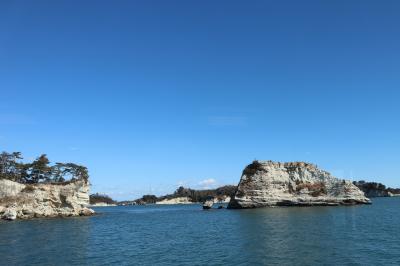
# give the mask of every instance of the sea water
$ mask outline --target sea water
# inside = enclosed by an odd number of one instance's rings
[[[0,265],[400,265],[400,198],[375,198],[372,205],[341,207],[284,207],[241,210],[217,209],[203,211],[200,205],[159,205],[104,207],[95,208],[97,215],[90,217],[35,219],[0,222]]]

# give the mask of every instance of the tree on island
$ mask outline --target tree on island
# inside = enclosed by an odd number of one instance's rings
[[[236,186],[226,185],[227,186],[220,187],[216,189],[196,190],[195,189],[185,188],[181,186],[171,195],[164,196],[167,198],[182,197],[187,197],[191,198],[193,202],[202,202],[206,200],[207,198],[211,197],[215,197],[217,198],[223,196],[233,196],[236,190]]]
[[[17,182],[24,183],[41,183],[48,182],[57,183],[64,182],[67,180],[76,180],[78,179],[87,181],[89,177],[87,168],[83,166],[72,163],[56,163],[55,165],[51,166],[46,154],[42,154],[31,163],[22,163],[23,158],[20,152],[7,153],[3,151],[0,155],[0,179],[6,179]]]
[[[102,203],[111,204],[116,204],[117,202],[115,201],[109,196],[105,194],[95,193],[96,194],[91,194],[89,198],[90,204]]]
[[[28,171],[29,173],[26,177],[26,183],[32,183],[47,182],[51,181],[52,175],[52,168],[49,166],[50,162],[46,155],[47,154],[42,154],[35,160],[30,164],[29,165]]]
[[[14,181],[20,182],[26,176],[27,166],[17,161],[22,159],[22,156],[20,152],[6,153],[8,152],[2,152],[0,155],[0,178],[5,178]]]
[[[88,180],[89,177],[87,168],[83,166],[72,163],[57,163],[52,167],[53,181],[54,182],[63,182],[67,179],[79,179]]]
[[[172,199],[180,197],[186,197],[190,198],[192,202],[203,202],[211,197],[219,199],[223,199],[227,196],[233,197],[236,191],[237,186],[227,185],[215,189],[199,190],[192,189],[190,188],[186,188],[182,186],[178,187],[176,191],[172,194],[167,195],[158,197],[154,195],[145,195],[140,198],[133,201],[137,204],[153,204],[157,202],[157,201],[161,201],[167,199]]]

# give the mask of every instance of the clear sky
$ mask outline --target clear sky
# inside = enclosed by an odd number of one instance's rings
[[[180,184],[197,188],[238,183],[243,167],[253,160],[305,161],[312,162],[338,176],[354,180],[373,180],[400,187],[399,167],[400,163],[400,1],[394,1],[174,1],[3,1],[0,6],[0,149],[8,151],[21,151],[28,160],[46,152],[52,162],[60,161],[84,164],[89,168],[93,192],[107,193],[117,199],[134,199],[145,193],[164,194],[172,191]]]

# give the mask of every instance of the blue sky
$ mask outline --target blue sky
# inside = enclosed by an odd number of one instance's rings
[[[400,187],[398,168],[400,164],[400,104],[400,1],[60,1],[5,1],[0,2],[0,149],[10,151],[21,151],[27,159],[46,153],[52,162],[65,161],[83,164],[89,167],[93,191],[107,193],[117,199],[133,199],[145,193],[164,194],[172,191],[180,184],[197,188],[238,183],[243,167],[253,160],[304,161],[312,162],[340,177],[380,181],[388,185]]]

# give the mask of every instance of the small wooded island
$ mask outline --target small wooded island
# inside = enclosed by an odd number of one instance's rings
[[[23,163],[21,153],[17,152],[10,153],[4,152],[0,154],[0,217],[4,219],[11,220],[18,218],[24,219],[38,217],[54,217],[83,216],[92,215],[94,211],[86,207],[89,203],[89,177],[87,168],[83,166],[72,163],[57,163],[51,166],[46,154],[40,155],[37,159],[30,163]]]
[[[183,204],[202,203],[206,201],[207,199],[212,198],[214,203],[228,203],[233,195],[234,195],[236,190],[236,186],[230,185],[226,185],[213,189],[207,189],[199,190],[188,188],[181,186],[175,190],[172,194],[162,196],[150,195],[144,195],[140,198],[132,201],[124,201],[118,202],[118,205],[135,205],[158,204]]]

